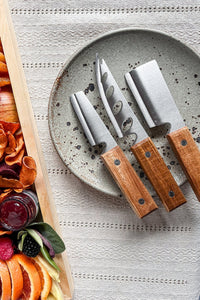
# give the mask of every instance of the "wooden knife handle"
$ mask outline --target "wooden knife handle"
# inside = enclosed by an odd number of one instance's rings
[[[168,139],[172,148],[178,159],[180,164],[182,167],[199,201],[200,201],[200,152],[188,128],[186,126],[169,134],[167,136]]]
[[[167,210],[170,211],[181,205],[186,202],[183,194],[166,165],[163,159],[159,153],[157,149],[150,138],[146,138],[146,139],[131,147],[131,150],[140,164],[161,200]]]
[[[158,208],[156,204],[146,188],[138,176],[123,152],[119,146],[117,146],[100,156],[101,157],[118,185],[131,206],[137,215],[141,218]]]

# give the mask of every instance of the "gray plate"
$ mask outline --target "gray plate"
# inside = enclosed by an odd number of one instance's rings
[[[126,85],[123,75],[134,67],[153,59],[156,59],[161,68],[170,90],[184,119],[199,147],[200,147],[200,111],[199,107],[200,103],[200,58],[194,51],[179,41],[161,32],[137,29],[125,29],[106,34],[88,44],[72,57],[64,66],[60,72],[55,82],[50,96],[49,107],[49,126],[52,139],[58,153],[66,166],[77,176],[86,183],[95,188],[110,195],[116,196],[120,196],[120,191],[113,180],[100,158],[100,153],[101,149],[97,146],[91,147],[83,133],[81,126],[76,117],[69,100],[71,94],[81,90],[85,91],[88,97],[93,104],[100,115],[123,150],[152,195],[156,195],[153,189],[133,155],[129,150],[134,140],[134,136],[126,137],[120,140],[116,136],[113,128],[107,116],[100,100],[95,77],[95,58],[96,52],[105,59],[119,85],[132,108],[147,131],[152,138],[160,153],[169,167],[178,184],[181,185],[186,181],[185,177],[173,153],[170,148],[166,138],[167,128],[166,126],[149,130],[133,98]]]

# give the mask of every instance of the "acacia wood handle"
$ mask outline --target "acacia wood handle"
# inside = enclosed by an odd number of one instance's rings
[[[186,202],[186,200],[181,190],[177,184],[171,173],[167,167],[163,159],[159,153],[157,149],[150,138],[146,138],[146,139],[131,147],[131,150],[140,164],[147,176],[154,188],[157,194],[161,200],[167,211],[170,211],[181,205]]]
[[[137,215],[141,218],[158,208],[156,204],[146,188],[138,176],[128,160],[123,152],[119,146],[117,146],[100,156],[101,157],[118,185],[131,206]]]
[[[188,128],[186,126],[182,128],[171,133],[167,135],[167,137],[173,150],[177,157],[181,166],[187,177],[199,201],[200,201],[200,152],[197,145],[194,140]]]

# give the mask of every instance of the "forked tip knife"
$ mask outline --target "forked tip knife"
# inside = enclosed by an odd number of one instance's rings
[[[131,148],[131,149],[153,186],[157,194],[162,201],[166,209],[170,211],[186,202],[186,200],[182,192],[155,146],[143,127],[132,110],[120,89],[113,76],[104,59],[100,59],[98,55],[96,57],[96,73],[98,86],[100,95],[109,117],[119,137],[135,133],[137,137],[135,144]]]

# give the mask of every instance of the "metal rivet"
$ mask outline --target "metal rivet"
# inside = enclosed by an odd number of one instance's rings
[[[141,198],[138,200],[139,204],[143,205],[145,202],[146,201],[142,198]]]
[[[120,160],[116,159],[114,162],[115,165],[120,165]]]
[[[145,155],[148,159],[151,155],[151,154],[148,150],[145,154]]]
[[[170,197],[174,197],[175,193],[173,191],[169,191],[169,193],[168,193]]]
[[[183,146],[186,146],[187,144],[187,142],[184,138],[181,142],[182,147]]]

